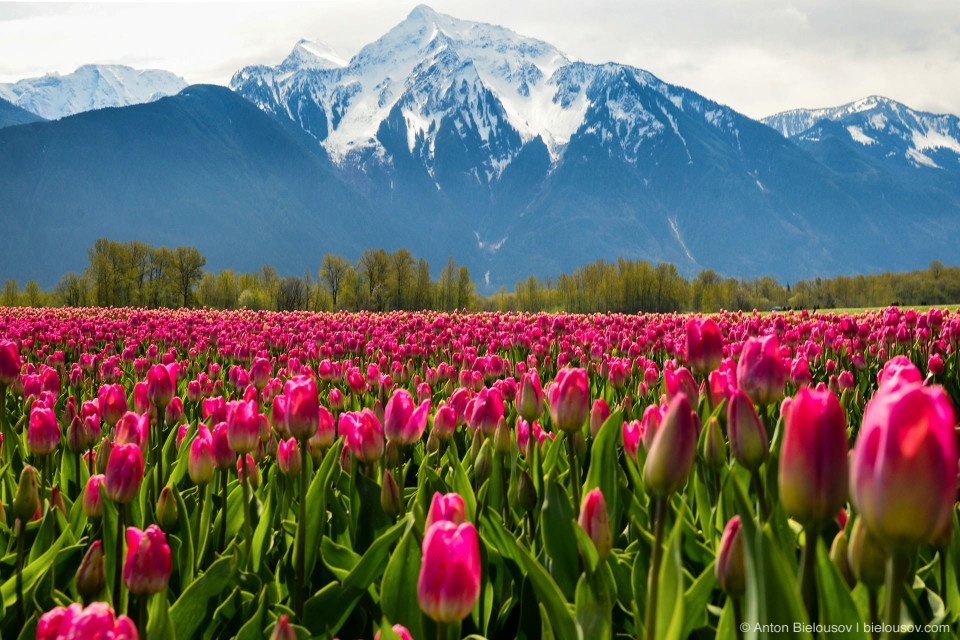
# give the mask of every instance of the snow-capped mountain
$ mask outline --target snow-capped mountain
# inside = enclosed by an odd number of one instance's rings
[[[837,131],[836,127],[823,127],[820,123],[838,123],[851,141],[863,147],[864,153],[875,158],[907,164],[914,167],[960,171],[960,118],[952,115],[939,115],[917,111],[895,101],[877,96],[867,98],[834,108],[807,110],[803,109],[790,111],[765,118],[764,122],[789,138],[809,147],[821,142],[828,132]]]
[[[41,117],[0,98],[0,128],[41,121],[44,121]]]
[[[0,83],[0,97],[45,119],[56,119],[82,112],[101,108],[126,106],[148,102],[177,93],[187,86],[184,80],[170,72],[161,70],[139,70],[120,65],[84,65],[72,73],[65,75],[53,73],[37,78],[24,79],[14,83]]]

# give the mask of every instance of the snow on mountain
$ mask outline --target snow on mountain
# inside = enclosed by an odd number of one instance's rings
[[[868,148],[872,155],[895,161],[905,162],[915,167],[960,169],[960,119],[952,115],[939,115],[914,110],[893,100],[878,96],[872,96],[839,107],[809,110],[802,109],[785,112],[762,119],[766,124],[790,139],[807,143],[818,143],[822,134],[817,125],[823,121],[839,123],[844,127],[851,140]]]
[[[86,65],[78,68],[75,72],[65,75],[53,73],[37,78],[24,79],[14,83],[0,84],[0,97],[22,108],[47,119],[56,119],[82,112],[101,108],[126,106],[148,102],[177,93],[187,86],[183,79],[167,71],[157,70],[139,70],[120,65]]]

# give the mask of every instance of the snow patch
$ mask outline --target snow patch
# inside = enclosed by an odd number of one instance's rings
[[[668,217],[667,219],[673,233],[688,259],[696,265],[696,261],[682,239],[676,218]]]
[[[846,128],[853,140],[863,145],[868,146],[876,143],[876,140],[866,135],[859,126],[851,125]]]

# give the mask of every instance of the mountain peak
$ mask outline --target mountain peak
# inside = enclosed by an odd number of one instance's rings
[[[332,47],[325,43],[304,38],[298,41],[291,52],[281,64],[281,68],[312,69],[332,69],[346,67],[349,62],[342,58]]]

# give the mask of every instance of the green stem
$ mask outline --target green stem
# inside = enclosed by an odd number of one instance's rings
[[[884,633],[882,637],[886,639],[892,639],[900,637],[899,629],[901,606],[902,589],[909,566],[909,556],[905,550],[896,548],[891,550],[886,569],[886,608],[885,613],[886,617]]]
[[[206,483],[198,485],[196,518],[194,527],[195,551],[195,571],[199,569],[200,557],[202,553],[200,535],[201,537],[201,521],[203,518],[203,511],[204,501],[207,485]]]
[[[138,611],[137,626],[140,640],[147,640],[147,605],[149,596],[145,594],[142,594],[137,596],[138,602]]]
[[[817,599],[815,577],[816,550],[819,537],[819,527],[815,525],[807,525],[805,529],[805,540],[801,555],[801,563],[799,571],[799,583],[801,594],[811,622],[815,622],[817,618]]]
[[[769,517],[769,507],[767,502],[765,489],[762,480],[760,476],[759,469],[751,470],[751,479],[753,488],[757,495],[760,519],[761,524],[766,523]]]
[[[77,484],[77,492],[75,495],[80,497],[82,500],[83,490],[84,488],[81,479],[80,469],[81,469],[81,452],[74,452],[74,466],[75,480]]]
[[[222,553],[225,549],[226,540],[227,510],[227,496],[228,474],[228,470],[222,469],[220,474],[221,478],[221,516],[218,548]]]
[[[645,636],[647,640],[654,640],[656,636],[656,620],[658,593],[659,574],[662,557],[662,546],[667,510],[667,498],[659,497],[653,497],[651,503],[653,509],[654,531],[654,539],[651,563],[648,578],[647,601],[646,605],[645,622],[646,632]]]
[[[301,438],[298,443],[301,451],[301,464],[299,488],[299,519],[298,517],[295,555],[296,567],[295,602],[294,611],[298,621],[303,621],[304,596],[306,579],[305,572],[306,501],[308,477],[307,438]]]
[[[580,495],[580,474],[579,470],[578,457],[576,452],[572,433],[568,432],[566,435],[566,441],[569,466],[569,470],[575,518],[579,516],[579,512],[581,500]]]
[[[123,503],[117,503],[117,524],[118,522],[117,537],[115,547],[115,566],[113,594],[114,610],[118,615],[122,612],[121,607],[122,600],[121,595],[123,566],[124,558],[123,549],[125,538],[125,511],[126,505]]]
[[[878,592],[876,588],[868,588],[868,601],[870,621],[872,626],[871,637],[875,640],[879,639],[879,633],[880,617],[878,603]]]
[[[437,640],[447,640],[448,636],[448,624],[443,622],[436,622],[436,636]]]
[[[24,626],[26,621],[24,603],[22,577],[24,549],[24,539],[26,535],[24,522],[18,518],[15,523],[17,538],[16,575],[16,596],[18,621],[21,628]]]
[[[0,383],[0,432],[7,443],[6,447],[0,446],[0,461],[7,462],[12,458],[12,453],[13,441],[7,431],[6,418],[6,408],[7,386]]]
[[[155,448],[156,477],[154,489],[153,503],[155,504],[161,490],[164,484],[163,469],[163,434],[165,423],[165,409],[157,408],[157,430]]]
[[[941,600],[947,603],[947,574],[946,570],[947,566],[947,559],[946,557],[947,547],[945,546],[938,549],[939,571],[939,587]]]
[[[246,553],[245,565],[248,572],[252,565],[252,544],[253,532],[250,509],[251,495],[245,459],[241,467],[242,471],[240,479],[242,488],[243,500],[245,549]]]
[[[41,481],[39,494],[41,507],[41,513],[45,513],[44,502],[48,477],[47,478],[48,470],[48,454],[40,455],[38,461],[41,471]]]
[[[743,621],[743,613],[742,598],[739,596],[731,596],[732,607],[733,609],[734,622],[736,629],[736,636],[737,640],[743,640],[744,636],[744,629],[742,625]]]

